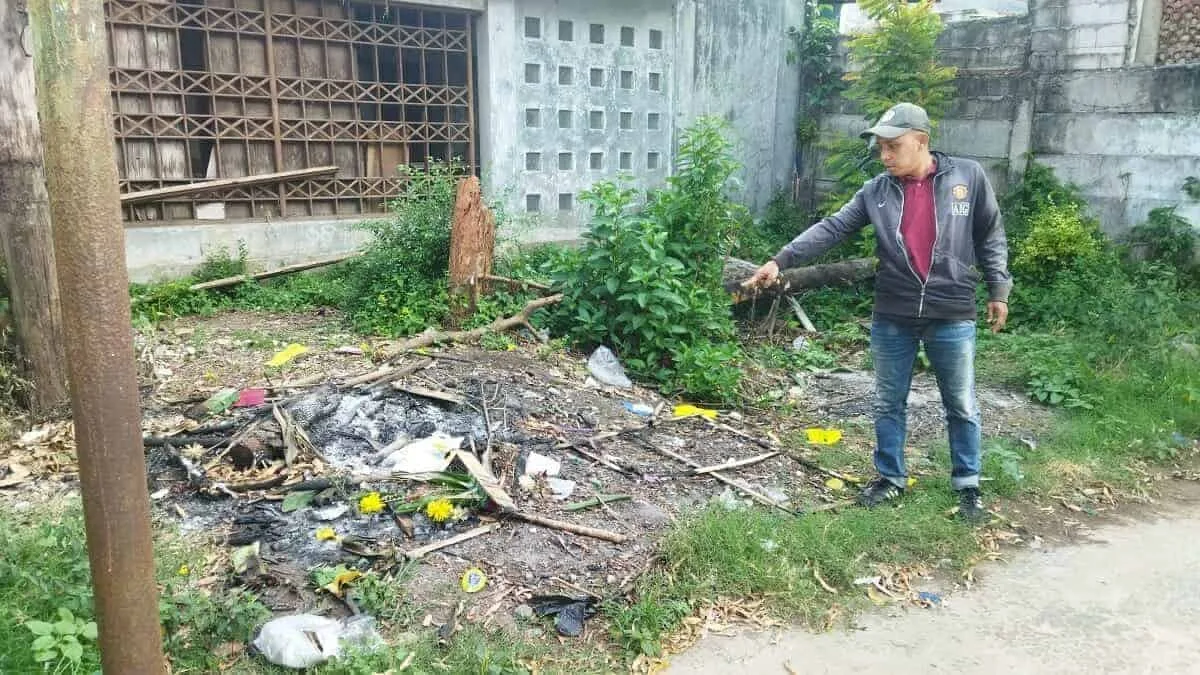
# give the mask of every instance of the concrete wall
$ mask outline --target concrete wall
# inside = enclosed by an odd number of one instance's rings
[[[754,212],[762,212],[776,190],[787,185],[791,178],[795,151],[794,134],[799,92],[799,68],[787,64],[787,52],[791,45],[786,33],[787,27],[802,25],[803,5],[799,0],[681,0],[677,1],[676,33],[679,46],[677,56],[677,132],[700,115],[719,115],[730,122],[743,166],[741,197]]]
[[[724,0],[613,0],[604,4],[579,0],[490,0],[480,28],[480,131],[485,189],[515,212],[537,212],[542,227],[576,232],[586,224],[588,210],[566,195],[577,195],[596,181],[624,174],[638,188],[654,187],[669,175],[679,134],[700,115],[718,115],[730,120],[743,164],[741,197],[756,211],[764,208],[774,191],[790,178],[793,151],[792,130],[798,95],[798,71],[786,63],[787,27],[801,22],[801,0],[750,0],[735,3]],[[591,43],[592,26],[603,26],[604,44]],[[571,40],[559,33],[562,20],[572,23]],[[569,68],[574,80],[560,84],[559,68]],[[560,128],[558,116],[566,113],[574,123],[570,128]],[[529,125],[530,116],[540,118],[538,126]],[[594,87],[593,70],[603,79]],[[633,45],[622,44],[631,35]]]
[[[786,65],[787,27],[800,24],[802,0],[605,0],[447,0],[447,4],[481,10],[476,26],[477,118],[481,170],[485,191],[508,215],[504,236],[525,241],[569,240],[578,237],[589,216],[578,195],[598,180],[627,176],[632,184],[643,189],[659,184],[670,174],[679,133],[700,115],[720,115],[731,121],[743,165],[740,197],[755,210],[764,209],[774,191],[790,180],[794,148],[793,133],[798,94],[798,69]],[[364,241],[353,220],[290,220],[273,222],[182,223],[164,227],[130,227],[126,233],[130,273],[138,281],[186,274],[211,250],[246,243],[252,262],[261,267],[283,265],[350,252]],[[603,42],[592,42],[592,26],[602,26]]]
[[[674,90],[671,85],[676,54],[671,1],[618,0],[603,3],[563,0],[490,0],[480,29],[480,131],[484,185],[490,196],[504,201],[512,212],[525,212],[548,228],[574,230],[586,221],[586,210],[577,196],[598,180],[628,174],[632,184],[643,189],[660,183],[670,169]]]
[[[1105,230],[1116,235],[1141,222],[1153,207],[1179,204],[1180,213],[1200,226],[1200,205],[1184,196],[1182,186],[1186,177],[1200,173],[1200,65],[1153,67],[1157,48],[1143,37],[1159,33],[1152,0],[1032,0],[1027,16],[949,24],[939,41],[945,63],[959,67],[958,95],[932,141],[938,149],[979,159],[998,190],[1003,191],[1024,173],[1026,152],[1055,169],[1061,179],[1078,184]],[[865,123],[858,111],[845,107],[827,120],[829,131],[859,131]]]

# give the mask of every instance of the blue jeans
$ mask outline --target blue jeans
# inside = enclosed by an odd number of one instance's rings
[[[981,466],[981,425],[974,384],[974,368],[976,325],[974,321],[955,321],[928,319],[896,320],[876,315],[871,328],[871,346],[876,377],[875,423],[877,443],[873,461],[880,475],[899,486],[906,487],[907,479],[904,452],[907,431],[906,422],[907,403],[918,346],[922,343],[935,373],[947,422],[952,468],[951,483],[954,490],[979,486]]]

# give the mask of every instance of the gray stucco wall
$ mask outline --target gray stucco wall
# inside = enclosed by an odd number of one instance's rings
[[[1078,185],[1107,232],[1118,235],[1144,219],[1157,206],[1178,205],[1180,213],[1200,226],[1200,205],[1182,194],[1185,178],[1200,172],[1200,65],[1145,67],[1145,49],[1138,46],[1139,36],[1155,32],[1156,27],[1143,24],[1157,16],[1146,9],[1146,0],[1031,0],[1028,16],[948,24],[939,42],[944,62],[959,67],[958,95],[934,139],[935,148],[981,160],[997,189],[1003,191],[1024,173],[1026,152],[1055,169],[1060,178]],[[843,108],[828,118],[829,131],[859,130],[865,120],[851,108]]]
[[[735,3],[722,0],[678,0],[676,33],[680,44],[676,87],[678,99],[677,125],[682,129],[699,115],[719,115],[730,122],[744,167],[742,197],[754,212],[762,212],[776,190],[786,186],[791,179],[795,148],[794,133],[799,91],[799,67],[787,65],[787,53],[791,45],[785,30],[802,23],[803,4],[797,0],[743,0]]]
[[[800,22],[801,0],[677,0],[613,0],[603,3],[580,0],[490,0],[480,28],[480,132],[485,190],[515,213],[526,212],[543,227],[576,231],[586,224],[587,210],[572,199],[561,197],[563,207],[573,201],[571,209],[559,209],[560,195],[576,195],[598,180],[626,174],[633,185],[644,188],[659,184],[670,172],[679,134],[700,115],[719,115],[730,121],[743,165],[741,196],[753,210],[762,210],[775,190],[789,180],[793,153],[792,131],[798,93],[798,71],[785,63],[789,42],[786,29]],[[592,26],[603,26],[604,44],[592,43]],[[569,114],[574,125],[563,129],[558,123],[559,114]],[[538,126],[527,125],[527,114],[541,117]],[[560,22],[570,22],[570,34],[560,34]],[[591,79],[595,69],[603,80],[598,84]],[[537,216],[531,213],[534,202],[541,203]]]

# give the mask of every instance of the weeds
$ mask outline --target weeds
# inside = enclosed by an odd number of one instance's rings
[[[561,260],[554,279],[564,298],[553,325],[585,349],[607,343],[632,372],[655,380],[670,392],[681,392],[702,400],[732,404],[741,375],[729,361],[740,354],[731,344],[734,333],[729,297],[722,287],[723,260],[742,210],[727,197],[726,189],[737,167],[721,122],[704,118],[685,133],[677,158],[678,173],[668,179],[668,187],[648,193],[644,207],[636,206],[637,192],[609,182],[601,182],[582,197],[595,209],[582,251]]]

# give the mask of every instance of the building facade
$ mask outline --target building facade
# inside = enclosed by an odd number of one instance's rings
[[[448,0],[399,3],[326,0],[107,0],[115,145],[123,193],[209,180],[327,167],[321,175],[128,205],[125,212],[131,273],[137,280],[185,273],[210,250],[243,242],[258,265],[285,264],[349,251],[363,241],[352,225],[381,212],[403,183],[396,167],[455,159],[479,173],[490,198],[531,226],[530,239],[573,239],[586,224],[589,212],[578,196],[598,180],[620,178],[644,189],[659,184],[671,173],[678,134],[700,114],[729,119],[742,164],[741,195],[752,208],[762,208],[791,178],[798,73],[787,62],[788,28],[800,24],[800,0],[608,0]]]

